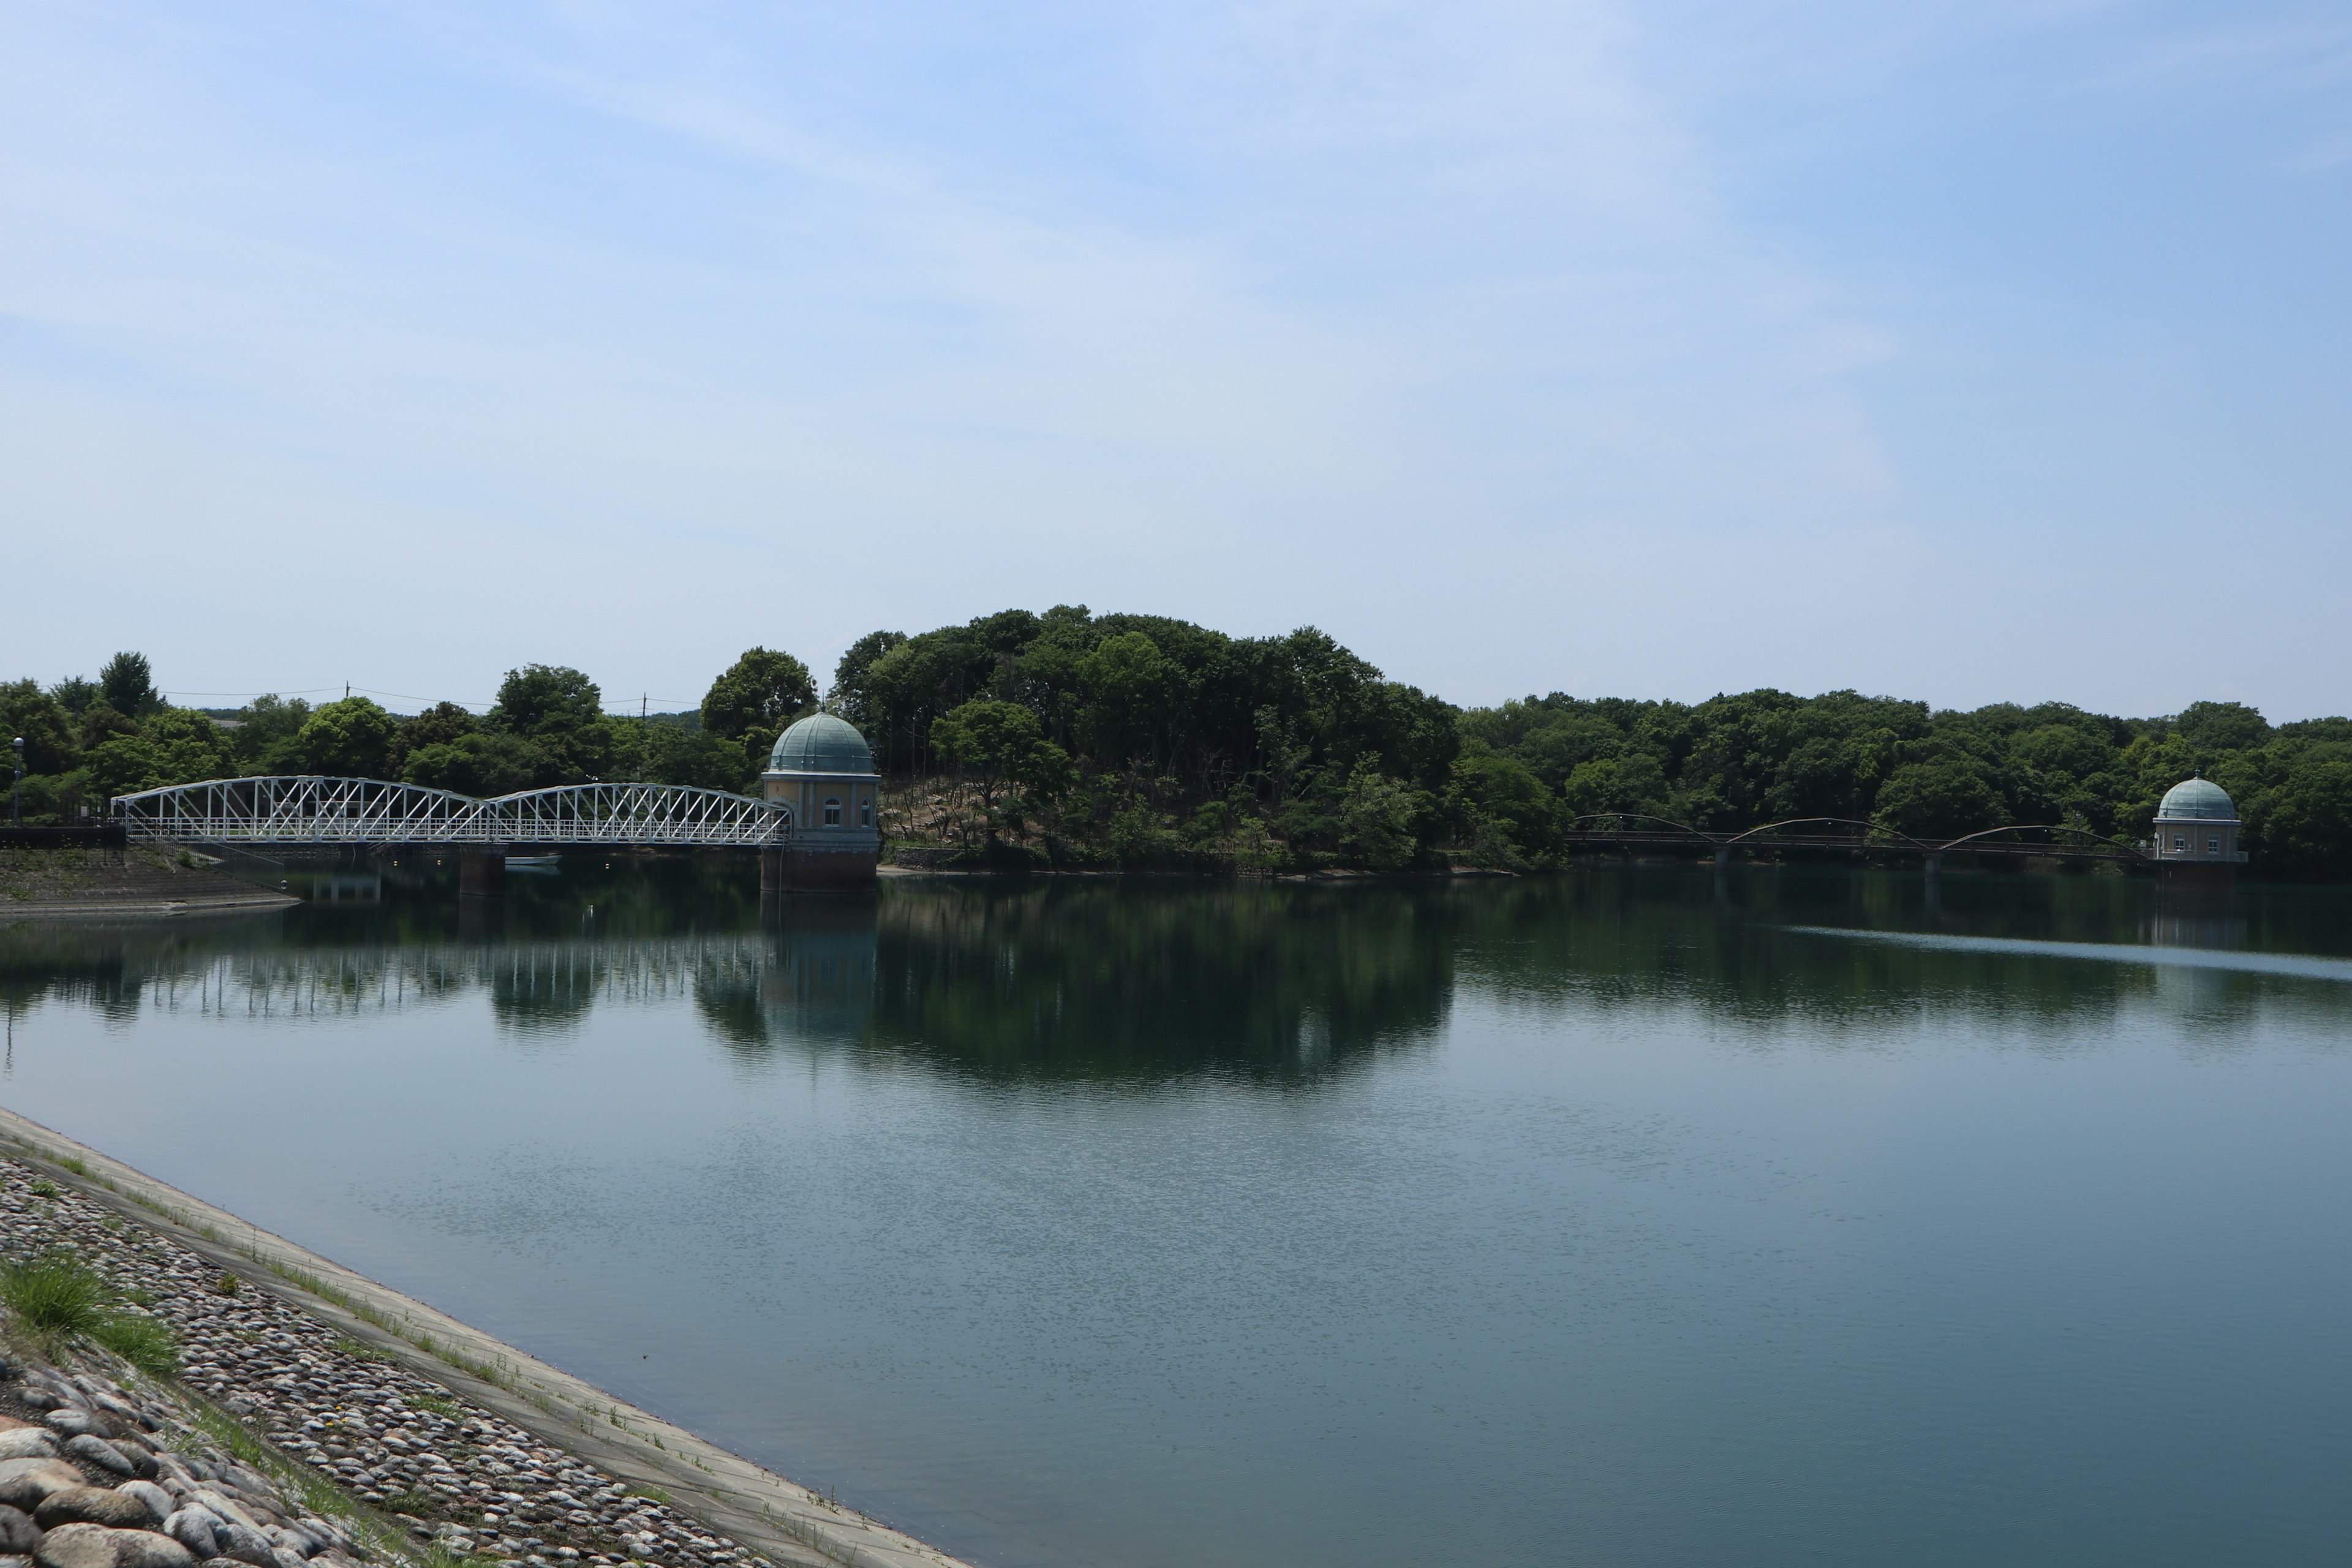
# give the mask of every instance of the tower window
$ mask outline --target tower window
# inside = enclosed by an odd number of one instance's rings
[[[2221,851],[2221,838],[2217,835],[2208,836],[2207,844],[2208,852],[2217,854]]]
[[[827,797],[824,804],[824,822],[825,826],[840,826],[843,820],[841,802],[838,797]]]
[[[2186,850],[2189,842],[2185,834],[2177,833],[2173,836],[2172,847],[2176,851]]]
[[[862,803],[860,808],[860,819],[861,826],[871,827],[873,824],[873,803],[868,800]]]

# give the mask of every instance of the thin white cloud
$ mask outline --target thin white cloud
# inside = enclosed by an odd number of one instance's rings
[[[60,10],[0,23],[0,506],[60,539],[96,526],[136,543],[123,614],[210,656],[247,635],[180,606],[165,560],[194,531],[287,595],[327,569],[361,575],[462,563],[423,599],[364,598],[321,631],[380,661],[362,683],[400,691],[466,687],[522,658],[568,657],[628,689],[692,689],[744,642],[783,641],[820,663],[858,632],[1063,598],[1182,614],[1250,631],[1320,620],[1399,673],[1465,698],[1556,682],[1550,668],[1621,671],[1615,681],[1874,680],[1863,668],[1932,667],[1935,574],[1948,581],[1972,498],[1920,494],[1917,430],[1892,437],[1883,387],[1958,337],[1996,342],[1963,278],[1933,300],[1862,259],[1836,225],[1760,196],[1752,137],[1785,160],[1893,116],[1882,103],[1797,134],[1781,105],[1901,90],[2021,40],[2107,26],[2112,8],[2025,4],[1917,9],[1284,1],[1184,8],[1032,5],[984,17],[951,7],[278,11],[174,19],[164,40]],[[1628,593],[1655,556],[1715,563],[1696,630]],[[223,669],[182,684],[284,684],[257,630]],[[2044,476],[1988,447],[1982,468],[2026,491]],[[26,633],[57,644],[126,637],[58,623]]]

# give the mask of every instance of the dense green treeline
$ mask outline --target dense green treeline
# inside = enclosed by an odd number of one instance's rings
[[[1467,711],[1394,680],[1318,630],[1241,639],[1177,620],[1058,606],[1041,614],[1015,609],[913,636],[884,630],[859,640],[840,659],[824,703],[862,729],[891,784],[885,820],[893,838],[1006,862],[1395,870],[1444,859],[1517,869],[1559,864],[1569,833],[1650,816],[1719,832],[1801,817],[1834,817],[1936,841],[2008,823],[2060,824],[2126,841],[2142,838],[2164,790],[2200,771],[2232,794],[2258,873],[2352,880],[2352,719],[2274,725],[2236,702],[2197,702],[2175,716],[2129,720],[2053,703],[1956,711],[1844,690],[1808,698],[1766,689],[1686,703],[1548,695]],[[0,720],[26,740],[27,820],[58,820],[134,789],[242,773],[322,773],[396,778],[478,795],[603,778],[749,789],[780,730],[819,704],[812,673],[792,655],[755,647],[716,679],[697,712],[641,719],[604,713],[598,687],[582,671],[536,664],[509,672],[487,714],[444,703],[404,720],[362,696],[316,706],[272,696],[214,717],[163,703],[143,658],[120,655],[96,680],[0,685]]]
[[[2126,841],[2142,838],[2166,789],[2201,772],[2231,792],[2246,824],[2243,839],[2259,869],[2280,875],[2352,879],[2352,721],[2335,717],[2273,727],[2256,710],[2231,702],[2199,702],[2166,719],[2121,719],[2049,701],[2031,708],[2004,703],[1962,712],[1847,691],[1806,698],[1764,689],[1690,704],[1578,700],[1557,694],[1464,714],[1464,830],[1488,835],[1500,856],[1539,854],[1548,825],[1591,813],[1641,813],[1718,831],[1805,816],[1844,818],[1934,841],[2010,824],[2060,824]]]
[[[1718,832],[1805,816],[1840,818],[1937,841],[2005,824],[2061,824],[2127,841],[2143,837],[2164,790],[2201,770],[2237,799],[2257,868],[2278,875],[2352,879],[2352,721],[2338,717],[2276,727],[2239,703],[2200,702],[2168,719],[2117,719],[2056,703],[1953,711],[1847,691],[1807,698],[1765,689],[1692,703],[1549,696],[1465,711],[1393,681],[1318,631],[1247,640],[1153,616],[1099,616],[1065,605],[1040,616],[1016,610],[917,636],[874,633],[842,658],[828,700],[868,733],[886,773],[954,783],[904,822],[918,834],[1042,846],[1058,858],[1170,862],[1189,855],[1272,868],[1334,863],[1392,869],[1438,856],[1517,869],[1558,865],[1569,830],[1619,826],[1638,814]]]
[[[508,673],[487,715],[445,701],[413,716],[396,716],[364,696],[312,706],[302,700],[265,696],[233,712],[212,713],[167,705],[154,689],[148,662],[137,654],[117,655],[100,681],[67,680],[44,691],[33,679],[0,684],[0,723],[26,740],[23,810],[27,822],[61,821],[102,812],[109,797],[162,785],[242,775],[309,773],[396,779],[480,796],[596,779],[643,779],[732,790],[746,786],[781,721],[769,722],[763,738],[756,702],[738,701],[743,668],[763,663],[757,649],[713,688],[711,708],[731,727],[723,734],[703,724],[699,715],[658,715],[647,720],[605,713],[598,685],[579,670],[534,664]],[[772,705],[795,713],[814,703],[805,668],[785,656],[767,655],[798,671],[798,685]]]

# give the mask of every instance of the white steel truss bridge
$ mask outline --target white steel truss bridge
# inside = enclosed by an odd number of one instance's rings
[[[779,847],[790,841],[789,818],[781,809],[751,796],[682,785],[602,783],[534,790],[484,800],[417,785],[369,779],[315,776],[246,777],[163,787],[114,797],[110,808],[131,839],[202,844],[300,846],[436,844],[745,847]]]

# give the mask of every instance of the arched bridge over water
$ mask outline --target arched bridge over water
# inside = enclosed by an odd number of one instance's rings
[[[1829,817],[1787,819],[1733,833],[1713,833],[1672,820],[1632,813],[1600,813],[1574,818],[1564,836],[1570,848],[1623,854],[1653,853],[1710,854],[1718,865],[1741,853],[1845,854],[1922,859],[1930,870],[1939,868],[1947,854],[1974,855],[2001,860],[2046,859],[2151,864],[2156,858],[2140,846],[2063,824],[2013,824],[1982,830],[1947,840],[1921,839],[1866,821]]]
[[[522,845],[711,847],[780,847],[790,841],[790,818],[779,808],[754,797],[690,786],[601,782],[528,791],[486,799],[412,784],[369,779],[310,775],[246,777],[163,787],[114,797],[110,809],[131,840],[279,847],[442,845],[459,847]]]

